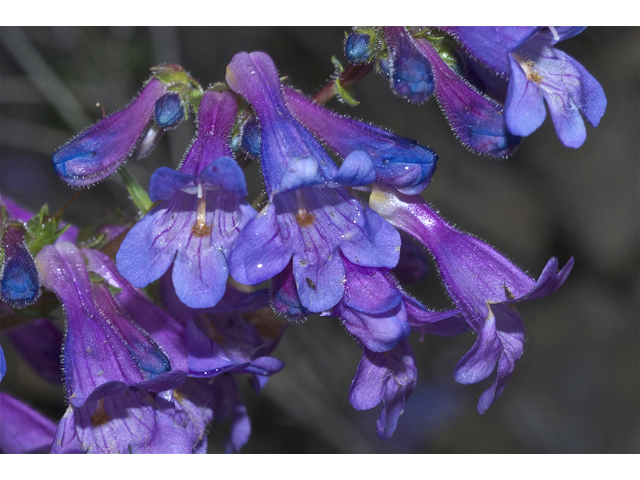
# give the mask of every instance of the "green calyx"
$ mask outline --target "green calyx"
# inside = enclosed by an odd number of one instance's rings
[[[197,113],[200,101],[204,93],[203,89],[199,82],[189,75],[181,66],[172,64],[151,67],[152,77],[157,79],[168,86],[167,91],[179,93],[183,104],[185,105],[185,118],[189,106]]]
[[[50,215],[48,206],[46,203],[35,216],[33,216],[26,224],[25,240],[28,248],[32,255],[36,255],[45,245],[52,244],[63,234],[64,234],[71,225],[60,226],[60,215]]]
[[[335,76],[335,92],[339,100],[351,106],[357,106],[360,102],[353,97],[346,88],[341,85],[340,78],[341,73],[344,71],[344,68],[337,58],[334,56],[332,56],[332,62],[335,68],[336,75]]]
[[[442,60],[455,72],[461,75],[462,66],[460,58],[458,54],[459,46],[454,39],[438,29],[428,28],[411,34],[416,38],[425,38],[433,47]]]

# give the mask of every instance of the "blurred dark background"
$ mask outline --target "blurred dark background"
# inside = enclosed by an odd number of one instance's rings
[[[518,306],[526,326],[525,352],[502,396],[483,417],[476,412],[476,401],[489,382],[467,387],[453,382],[453,367],[475,341],[471,334],[451,339],[412,339],[421,378],[392,439],[382,443],[375,434],[375,421],[381,408],[358,413],[348,403],[348,389],[360,358],[360,350],[333,318],[313,318],[301,325],[291,325],[275,355],[287,363],[285,370],[273,377],[259,397],[244,391],[254,429],[244,453],[403,453],[638,453],[640,449],[639,227],[640,185],[640,28],[591,28],[558,46],[585,66],[602,85],[609,101],[599,128],[588,127],[587,142],[578,150],[562,147],[549,120],[523,143],[512,159],[497,161],[472,154],[458,143],[434,100],[423,106],[414,106],[393,95],[383,77],[371,73],[352,92],[361,103],[355,109],[332,100],[327,106],[389,129],[433,148],[440,156],[438,171],[424,195],[451,222],[489,242],[534,276],[539,274],[549,257],[557,256],[563,265],[573,254],[576,265],[566,284],[552,296]],[[332,54],[346,65],[341,46],[348,27],[312,28],[131,28],[2,28],[0,38],[0,192],[36,211],[46,201],[54,211],[70,200],[74,192],[56,178],[50,166],[51,153],[73,135],[103,116],[97,101],[110,113],[127,104],[147,77],[149,67],[164,62],[179,63],[205,86],[224,79],[226,65],[237,51],[263,50],[272,56],[282,75],[288,75],[292,84],[311,95],[333,74]],[[65,409],[63,388],[45,383],[25,364],[18,361],[6,339],[0,337],[10,367],[1,389],[27,401],[56,421]],[[87,191],[67,211],[65,220],[86,226],[108,208],[130,209],[126,191],[117,176]],[[193,134],[193,126],[187,124],[168,134],[150,157],[126,166],[144,187],[158,166],[177,166]],[[433,268],[425,281],[408,289],[432,308],[446,308],[449,304]],[[212,427],[210,452],[221,452],[228,424]],[[247,171],[259,185],[258,168],[250,166]]]

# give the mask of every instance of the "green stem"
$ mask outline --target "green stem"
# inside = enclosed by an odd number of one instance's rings
[[[343,89],[347,89],[354,85],[367,75],[373,68],[373,64],[363,64],[357,65],[351,64],[340,74],[337,80]],[[334,78],[315,94],[312,98],[315,103],[322,105],[326,103],[338,93],[338,86]]]

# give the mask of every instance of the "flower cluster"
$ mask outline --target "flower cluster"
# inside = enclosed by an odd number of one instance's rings
[[[564,146],[579,148],[587,137],[582,115],[593,127],[597,126],[605,111],[607,102],[602,87],[582,65],[565,53],[555,48],[556,43],[581,33],[586,27],[380,27],[375,28],[358,28],[345,40],[345,55],[354,64],[375,63],[378,70],[389,79],[391,88],[400,97],[417,104],[423,103],[433,95],[461,142],[473,151],[495,157],[509,156],[514,152],[523,137],[530,135],[544,122],[546,102],[559,138]]]
[[[7,452],[170,453],[206,452],[210,422],[232,417],[227,451],[238,451],[249,439],[250,422],[236,382],[246,375],[257,393],[285,365],[272,355],[289,321],[300,322],[313,315],[336,318],[363,352],[348,395],[353,408],[364,411],[382,404],[376,430],[382,440],[391,436],[417,381],[417,367],[408,338],[411,332],[448,336],[474,331],[478,339],[454,370],[457,383],[474,384],[494,375],[493,382],[480,398],[477,409],[482,415],[502,393],[524,348],[524,326],[515,304],[551,294],[564,283],[574,262],[571,258],[561,270],[553,257],[536,280],[486,243],[451,226],[420,196],[433,177],[438,157],[430,148],[375,126],[336,113],[283,82],[275,64],[265,52],[235,54],[227,67],[225,81],[205,89],[178,65],[158,66],[130,104],[80,133],[52,155],[56,174],[71,187],[89,187],[121,169],[127,159],[148,156],[163,132],[176,128],[194,112],[198,130],[178,169],[163,167],[153,172],[147,192],[125,175],[126,183],[142,215],[136,222],[100,224],[89,241],[46,209],[33,216],[4,198],[0,220],[2,313],[15,321],[7,336],[21,355],[51,381],[63,380],[69,407],[57,426],[13,397],[2,394],[0,450]],[[494,156],[506,156],[544,120],[544,97],[562,142],[575,148],[585,141],[581,113],[595,126],[605,110],[602,89],[578,63],[553,47],[556,42],[580,32],[569,28],[426,28],[382,27],[356,30],[345,41],[346,56],[355,64],[375,63],[399,96],[420,104],[434,94],[458,136],[471,149]],[[449,311],[433,311],[402,288],[426,273],[427,259],[415,240],[430,254],[453,305]],[[243,167],[252,159],[259,160],[265,191],[251,204]],[[63,333],[49,320],[58,304],[66,315]],[[0,381],[8,368],[0,349]],[[344,89],[337,78],[335,94]],[[62,369],[55,360],[62,351]]]

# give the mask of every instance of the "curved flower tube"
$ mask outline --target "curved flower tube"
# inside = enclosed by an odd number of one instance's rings
[[[423,244],[435,259],[445,288],[470,327],[480,336],[475,345],[456,367],[455,380],[461,383],[477,383],[490,375],[498,365],[496,381],[482,396],[478,405],[478,411],[483,414],[501,393],[523,351],[524,327],[514,305],[519,302],[530,300],[551,294],[561,286],[568,276],[573,265],[573,257],[559,272],[557,258],[550,259],[537,281],[530,277],[485,243],[452,227],[433,211],[420,196],[411,197],[378,188],[371,196],[370,205],[391,223],[411,235]]]

